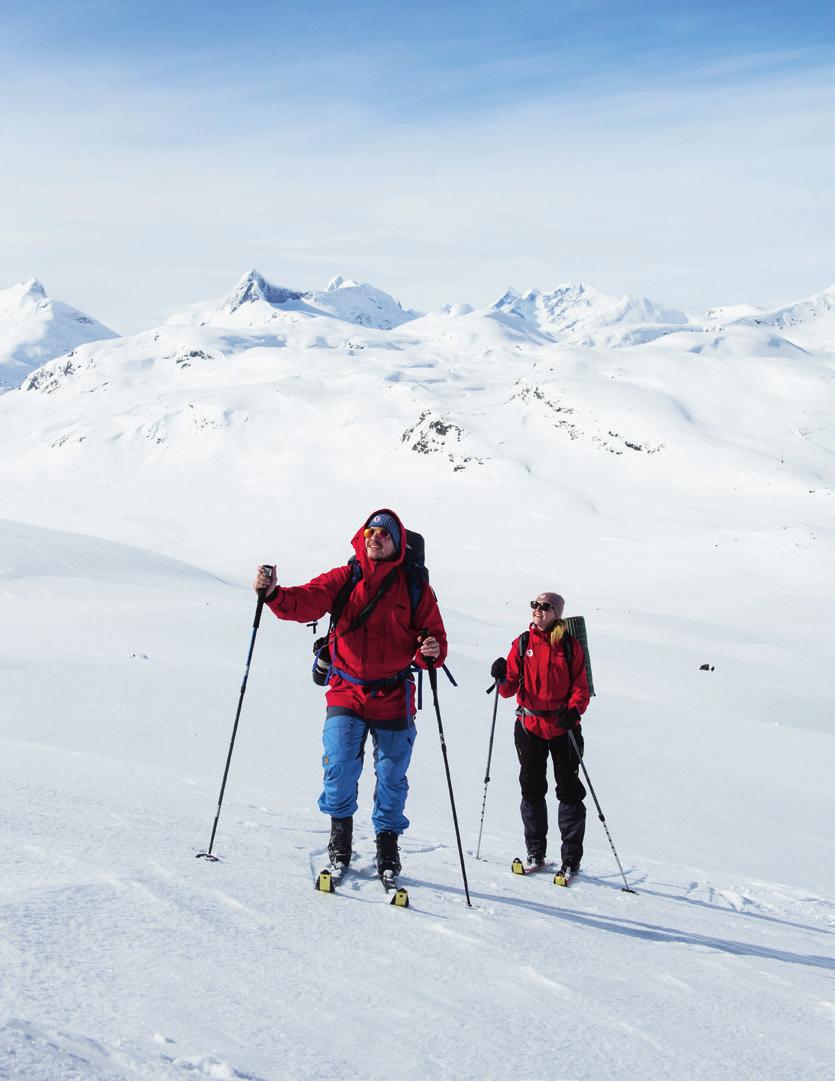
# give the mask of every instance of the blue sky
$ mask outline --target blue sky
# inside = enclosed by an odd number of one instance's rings
[[[123,331],[139,329],[192,301],[224,293],[253,264],[274,280],[301,288],[321,286],[335,273],[367,280],[424,309],[449,301],[490,302],[509,284],[547,288],[568,280],[587,280],[608,291],[643,293],[692,308],[743,301],[778,304],[821,289],[835,281],[833,205],[833,5],[822,3],[479,3],[469,4],[101,3],[43,3],[0,13],[0,143],[8,165],[0,173],[0,287],[37,274],[51,291]]]

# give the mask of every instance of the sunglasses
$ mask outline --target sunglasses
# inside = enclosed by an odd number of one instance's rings
[[[546,602],[531,601],[530,606],[532,610],[540,609],[541,611],[546,612],[553,609],[553,607],[550,603]]]
[[[389,531],[383,527],[366,527],[363,534],[365,538],[379,537],[379,539],[384,540],[390,536]]]

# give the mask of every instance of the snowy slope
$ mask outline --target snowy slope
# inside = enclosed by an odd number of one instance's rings
[[[325,291],[299,291],[270,283],[256,270],[251,270],[240,281],[233,291],[220,301],[194,305],[185,312],[171,317],[168,323],[201,326],[248,328],[271,327],[322,316],[362,326],[388,330],[416,317],[421,313],[403,309],[394,298],[373,286],[337,277],[333,278]]]
[[[0,401],[0,522],[0,782],[4,796],[0,973],[0,1074],[18,1081],[219,1078],[463,1078],[828,1079],[832,1006],[833,628],[831,590],[835,546],[833,355],[791,342],[774,326],[664,323],[665,334],[629,348],[580,345],[508,310],[454,307],[387,329],[291,308],[268,323],[170,323],[131,338],[87,344],[43,366]],[[360,874],[335,898],[312,892],[327,838],[318,799],[322,697],[309,678],[311,631],[266,617],[259,634],[213,865],[192,858],[207,843],[251,631],[254,565],[276,560],[282,582],[300,582],[347,559],[349,538],[369,509],[390,504],[427,537],[428,566],[448,625],[457,690],[442,682],[440,695],[474,909],[464,903],[435,720],[424,711],[414,759],[403,865],[413,907],[397,912],[368,874],[373,844],[368,817],[372,778],[362,778],[356,844]],[[526,623],[530,595],[557,587],[589,622],[597,693],[584,723],[588,767],[636,897],[627,895],[591,803],[584,879],[562,892],[544,876],[515,880],[507,865],[521,847],[511,705],[500,705],[481,861],[475,861],[490,722],[489,665]]]
[[[116,337],[114,332],[82,312],[64,303],[48,297],[42,284],[35,278],[0,291],[0,391],[19,384],[28,373],[45,362],[69,352],[82,343]]]
[[[6,522],[0,525],[0,571],[6,602],[0,611],[3,823],[0,1074],[16,1081],[219,1078],[309,1079],[693,1078],[827,1078],[833,931],[831,863],[822,858],[833,813],[830,735],[763,722],[755,705],[741,707],[734,687],[760,678],[761,652],[741,652],[730,625],[712,627],[713,675],[697,671],[705,650],[701,620],[609,611],[595,621],[594,657],[600,692],[587,717],[588,767],[636,896],[625,894],[603,831],[590,814],[584,877],[561,891],[544,875],[518,880],[508,868],[521,843],[510,705],[500,705],[480,862],[473,857],[479,826],[489,719],[484,663],[507,638],[516,613],[478,619],[445,606],[459,688],[443,683],[440,693],[473,907],[465,904],[436,728],[430,713],[420,718],[403,855],[411,908],[394,910],[371,875],[370,778],[362,781],[355,845],[358,871],[334,898],[314,893],[311,880],[325,858],[326,824],[317,810],[321,694],[309,680],[309,631],[268,618],[260,629],[217,840],[219,865],[193,859],[207,845],[249,637],[255,596],[241,583],[227,583],[148,551]],[[655,660],[636,680],[636,662],[651,649]]]
[[[765,310],[753,304],[738,304],[734,305],[726,305],[714,307],[708,310],[704,318],[704,322],[709,325],[723,325],[743,318],[760,314]]]

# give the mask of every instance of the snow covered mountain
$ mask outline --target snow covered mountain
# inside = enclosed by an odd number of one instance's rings
[[[821,293],[802,300],[767,311],[748,313],[736,320],[737,323],[772,328],[788,339],[807,349],[818,349],[835,350],[835,284]]]
[[[396,493],[422,504],[424,491],[457,505],[464,477],[470,514],[452,516],[443,529],[455,542],[446,558],[456,588],[470,579],[470,518],[489,511],[499,488],[515,492],[514,529],[530,527],[549,541],[529,563],[547,576],[552,542],[573,562],[573,578],[593,590],[623,588],[603,537],[626,528],[622,557],[641,560],[647,531],[670,532],[672,521],[691,538],[695,560],[702,546],[724,554],[727,597],[734,597],[733,576],[750,567],[723,538],[726,503],[740,504],[730,528],[767,537],[782,564],[797,543],[826,578],[827,547],[814,527],[829,516],[835,440],[831,356],[802,350],[771,328],[735,324],[722,331],[668,322],[669,334],[629,348],[593,348],[557,341],[530,319],[494,308],[435,313],[385,331],[295,310],[255,327],[171,323],[129,338],[86,344],[30,373],[20,391],[0,399],[0,473],[6,514],[38,524],[93,531],[130,544],[149,524],[159,550],[227,572],[243,527],[284,546],[293,536],[289,567],[304,575],[303,512],[276,518],[275,505],[309,506],[324,483],[329,511],[353,533],[357,502],[397,503]],[[211,495],[211,536],[183,527],[183,486]],[[253,305],[275,310],[258,282],[251,302],[239,290],[233,316]],[[785,517],[775,526],[773,505],[777,495]],[[634,529],[634,506],[641,505],[642,528]],[[206,514],[200,497],[192,513]]]
[[[48,297],[42,284],[34,278],[0,291],[0,391],[19,384],[30,371],[53,358],[64,354],[83,343],[117,337],[116,333],[84,313],[62,302]]]
[[[242,278],[233,291],[220,301],[198,304],[168,319],[170,324],[246,328],[274,327],[283,323],[324,316],[360,326],[389,330],[417,317],[420,313],[405,309],[390,295],[368,284],[361,284],[338,276],[332,279],[325,291],[299,291],[270,283],[257,270],[252,270]]]
[[[618,298],[601,293],[592,286],[581,283],[560,285],[548,294],[532,289],[522,294],[511,288],[493,305],[495,309],[523,319],[556,339],[586,346],[640,344],[662,335],[672,327],[678,330],[690,320],[684,312],[674,308],[661,306],[648,299],[628,295]]]
[[[0,400],[0,676],[0,847],[2,851],[0,1073],[18,1081],[179,1081],[221,1078],[505,1081],[505,1077],[713,1081],[827,1081],[834,884],[826,830],[833,818],[833,627],[828,582],[835,562],[835,356],[745,318],[694,321],[658,306],[607,303],[580,286],[475,310],[460,305],[387,327],[358,323],[371,288],[333,285],[330,309],[248,275],[230,298],[129,338],[88,342],[44,364]],[[426,700],[415,747],[403,855],[412,908],[390,909],[371,873],[370,768],[361,782],[355,877],[334,898],[315,894],[311,883],[324,858],[327,829],[318,811],[322,698],[310,679],[311,630],[267,617],[261,624],[218,835],[216,866],[192,858],[207,843],[252,625],[254,566],[275,560],[281,582],[299,583],[348,559],[350,537],[370,509],[389,504],[426,537],[429,570],[448,628],[456,687],[439,688],[473,907],[465,906],[435,719]],[[597,693],[583,722],[587,765],[635,895],[627,895],[590,801],[584,875],[568,890],[508,871],[522,844],[512,705],[499,703],[482,853],[475,861],[490,723],[489,664],[528,623],[528,599],[556,587],[588,624]],[[554,1025],[554,1016],[582,1017],[582,1025]],[[804,326],[829,318],[822,304]]]

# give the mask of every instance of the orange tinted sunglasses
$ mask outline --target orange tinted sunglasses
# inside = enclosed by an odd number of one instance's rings
[[[383,540],[389,537],[390,535],[389,531],[383,527],[366,527],[363,534],[365,538],[369,538],[377,536]]]

